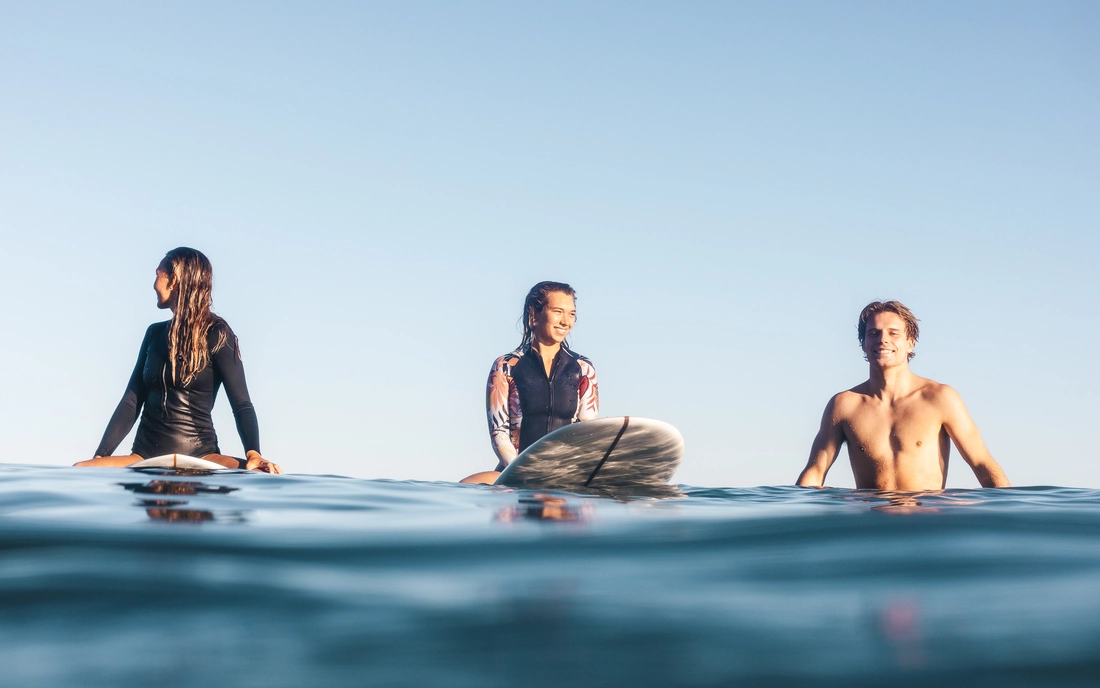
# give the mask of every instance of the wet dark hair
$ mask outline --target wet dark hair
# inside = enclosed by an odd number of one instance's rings
[[[543,281],[533,286],[529,291],[525,299],[521,321],[524,327],[520,350],[527,348],[534,341],[534,331],[536,324],[536,316],[546,307],[550,293],[562,293],[571,297],[576,298],[575,290],[568,284],[551,281]],[[568,343],[563,341],[562,346],[568,349]]]
[[[892,300],[888,301],[874,301],[867,305],[861,312],[857,326],[859,345],[863,350],[866,335],[867,321],[875,314],[883,312],[891,312],[901,317],[905,324],[907,338],[911,339],[916,343],[919,338],[919,331],[918,320],[912,312],[905,305],[898,301]],[[912,359],[915,355],[915,351],[909,351],[908,360]]]
[[[212,266],[207,257],[199,251],[188,247],[179,247],[168,252],[157,267],[167,274],[178,295],[176,308],[168,330],[169,365],[173,382],[187,385],[209,362],[211,353],[207,339],[208,331],[222,319],[212,313]],[[219,350],[226,342],[226,334],[222,330],[213,351]]]

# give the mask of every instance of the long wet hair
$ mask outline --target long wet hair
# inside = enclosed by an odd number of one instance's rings
[[[533,286],[529,291],[525,299],[521,321],[524,325],[523,335],[519,349],[524,350],[533,343],[535,336],[534,332],[537,325],[537,315],[546,307],[550,293],[562,293],[576,299],[575,291],[569,284],[551,281],[543,281]],[[568,344],[566,340],[562,345],[568,350]]]
[[[199,251],[188,247],[179,247],[167,253],[158,268],[168,274],[177,296],[176,308],[168,330],[168,356],[172,382],[186,386],[209,364],[210,356],[227,343],[227,332],[222,327],[218,340],[212,350],[207,343],[210,329],[223,320],[212,312],[212,266],[207,257]]]

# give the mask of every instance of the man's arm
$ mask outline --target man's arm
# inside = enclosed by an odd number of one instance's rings
[[[836,413],[836,405],[837,397],[833,396],[824,410],[819,431],[813,443],[807,465],[798,478],[796,485],[803,486],[822,487],[827,473],[837,456],[845,438],[842,427]]]
[[[964,460],[968,464],[983,487],[1011,487],[1009,481],[1001,468],[988,451],[976,425],[970,416],[960,395],[951,387],[943,385],[938,392],[940,406],[944,415],[944,427]]]

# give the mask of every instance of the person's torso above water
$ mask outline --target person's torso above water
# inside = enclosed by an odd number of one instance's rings
[[[583,375],[579,361],[580,356],[562,347],[555,357],[548,375],[542,359],[536,349],[528,349],[516,364],[512,367],[511,374],[518,393],[523,418],[518,449],[520,453],[538,439],[552,431],[574,422],[577,413],[581,382]]]
[[[217,451],[217,438],[212,421],[211,412],[222,381],[212,360],[188,382],[173,382],[171,366],[168,361],[168,326],[170,321],[156,324],[145,350],[146,357],[141,376],[146,390],[139,433],[141,443],[166,448],[180,442],[191,447],[190,451],[210,453]],[[217,347],[220,338],[226,337],[221,346],[233,346],[235,338],[224,321],[212,326],[208,334],[208,347],[211,352]]]

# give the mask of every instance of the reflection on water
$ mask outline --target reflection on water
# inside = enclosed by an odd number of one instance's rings
[[[507,507],[498,511],[495,516],[495,520],[505,522],[521,519],[557,521],[581,521],[595,513],[592,505],[586,502],[579,507],[570,506],[564,497],[549,493],[535,492],[518,498],[518,506]]]
[[[874,505],[870,508],[874,511],[903,515],[921,513],[938,513],[942,510],[937,506],[930,504],[928,498],[933,496],[942,497],[943,491],[919,492],[896,492],[882,491],[877,496],[864,500]]]
[[[642,499],[676,499],[685,497],[684,492],[677,485],[644,485],[632,487],[580,487],[576,489],[575,493],[589,496],[610,498],[619,501],[632,501]]]
[[[170,507],[184,505],[188,503],[186,501],[178,500],[156,499],[152,500],[148,499],[139,500],[138,505],[146,507]]]
[[[126,490],[139,494],[183,496],[210,495],[223,495],[235,492],[238,488],[221,485],[216,486],[194,481],[178,481],[163,479],[159,479],[144,483],[118,483]],[[173,523],[199,523],[216,520],[214,513],[210,510],[177,508],[189,504],[187,500],[147,499],[139,499],[137,505],[145,508],[147,516],[153,521]],[[242,520],[242,514],[232,513],[233,520]]]
[[[869,505],[872,511],[898,514],[941,513],[944,507],[964,507],[985,504],[986,500],[981,497],[982,490],[969,490],[964,492],[947,490],[914,491],[841,490],[825,488],[833,499],[865,505]],[[806,489],[822,489],[820,488],[802,488]]]
[[[909,595],[888,599],[882,606],[880,612],[880,631],[890,645],[897,666],[906,669],[916,669],[925,665],[926,661],[920,629],[920,607],[918,601]]]
[[[1003,686],[1096,685],[1100,659],[1100,491],[1056,488],[895,493],[787,487],[681,488],[673,495],[597,495],[477,486],[227,471],[208,476],[140,475],[122,468],[88,471],[0,465],[0,686],[382,686],[780,686]]]
[[[183,495],[212,494],[227,494],[238,490],[239,488],[224,486],[217,486],[207,485],[201,482],[163,480],[159,479],[144,483],[119,483],[124,489],[141,494],[160,494]]]
[[[161,508],[147,508],[146,512],[151,520],[165,522],[196,523],[214,520],[214,514],[208,511],[189,509]]]
[[[217,475],[235,469],[224,469],[216,470],[158,466],[156,467],[142,467],[138,468],[128,467],[128,470],[145,474],[176,476],[201,477]]]

